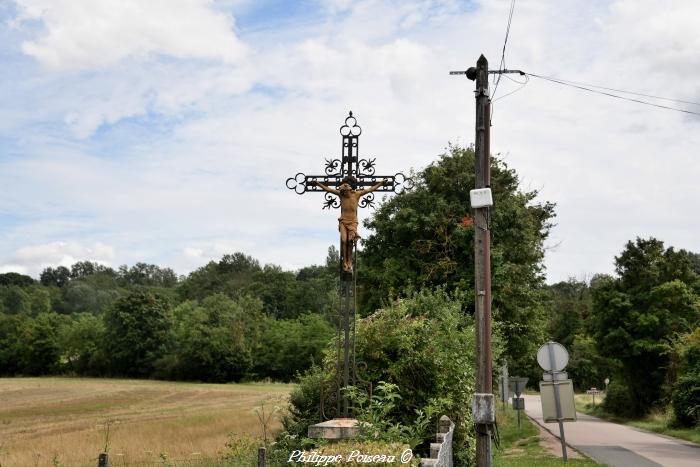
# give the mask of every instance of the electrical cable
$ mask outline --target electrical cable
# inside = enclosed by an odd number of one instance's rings
[[[521,85],[521,86],[510,92],[493,100],[492,103],[515,93],[523,89],[525,86],[529,81],[529,77],[525,74],[526,80],[523,82],[521,82],[509,77],[505,75],[507,78]]]
[[[515,4],[515,0],[511,0],[507,25],[505,37],[502,52],[501,60],[498,69],[501,70],[505,69],[505,53],[509,36]],[[499,73],[495,81],[494,90],[492,96],[495,97],[501,77]]]
[[[526,72],[525,74],[531,76],[555,83],[606,96],[638,103],[660,108],[695,115],[700,115],[700,112],[696,112],[679,108],[667,106],[633,98],[618,95],[590,88],[592,87],[597,87],[604,89],[603,87],[587,85],[591,87],[586,87],[583,85],[574,84],[565,80],[544,76]],[[647,96],[659,99],[671,100],[680,102],[680,101],[668,98],[663,98],[656,96]],[[641,93],[636,93],[625,91],[617,90],[617,92],[621,92],[631,94],[641,95]],[[690,104],[699,105],[700,104],[692,102],[686,102]]]
[[[639,96],[679,103],[694,105],[700,106],[700,102],[695,102],[671,98],[636,92],[624,90],[586,83],[552,77],[538,76],[543,79],[549,79],[558,81],[563,83],[601,89],[610,91]],[[533,76],[537,75],[531,74]]]

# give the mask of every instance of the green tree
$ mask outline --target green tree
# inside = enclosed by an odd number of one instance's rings
[[[29,305],[30,311],[33,316],[37,316],[38,314],[52,312],[52,299],[50,289],[42,286],[35,286],[31,288],[29,299]]]
[[[86,261],[79,261],[71,266],[70,279],[83,279],[89,276],[97,274],[104,274],[112,277],[116,277],[116,272],[112,268],[100,264],[96,262]]]
[[[602,354],[613,356],[621,363],[620,378],[631,395],[632,402],[631,413],[641,415],[650,410],[654,403],[660,402],[673,341],[676,335],[690,332],[700,321],[700,301],[698,295],[698,276],[693,267],[692,256],[683,250],[665,249],[662,241],[652,238],[648,240],[637,238],[635,242],[628,242],[623,251],[615,260],[617,277],[601,277],[592,287],[593,303],[591,323],[594,337]]]
[[[155,368],[155,362],[163,356],[171,325],[171,310],[167,299],[158,294],[140,291],[136,291],[117,300],[104,314],[105,332],[105,338],[104,347],[109,358],[110,372],[116,375],[142,377],[151,375]]]
[[[36,318],[24,320],[23,326],[19,329],[21,346],[20,357],[20,370],[23,374],[34,375],[43,375],[57,372],[60,367],[61,348],[59,338],[61,329],[65,324],[65,317],[52,312],[39,314]]]
[[[200,300],[216,293],[223,293],[233,298],[240,295],[244,288],[251,283],[253,274],[262,270],[258,261],[243,253],[225,254],[219,262],[213,261],[191,273],[183,282],[178,285],[178,294],[182,300]]]
[[[22,356],[24,351],[22,337],[22,331],[26,323],[30,318],[25,315],[7,315],[0,312],[0,375],[9,376],[21,373],[22,369]]]
[[[549,299],[547,308],[549,317],[547,330],[551,340],[558,342],[570,349],[574,342],[576,335],[584,333],[584,326],[590,316],[591,302],[590,290],[587,282],[571,278],[567,281],[557,283],[547,287]]]
[[[306,314],[295,319],[285,320],[279,320],[267,317],[264,323],[264,329],[260,336],[261,342],[254,359],[255,363],[254,374],[258,377],[266,377],[282,381],[291,381],[311,367],[322,360],[322,353],[328,344],[334,333],[334,329],[322,316],[315,314]]]
[[[101,314],[121,295],[112,279],[105,281],[105,276],[94,275],[78,280],[73,280],[61,289],[62,293],[62,300],[56,307],[58,311],[64,314],[83,313]]]
[[[47,286],[63,287],[70,279],[70,270],[64,266],[59,266],[55,268],[49,267],[43,270],[40,276],[40,281],[42,285]]]
[[[259,301],[243,300],[235,301],[222,294],[215,294],[205,299],[200,303],[189,301],[178,306],[174,311],[177,321],[173,333],[174,344],[172,348],[175,358],[173,373],[180,378],[212,382],[223,382],[238,381],[245,377],[252,365],[252,344],[249,339],[248,331],[252,321],[263,319]]]
[[[387,297],[399,295],[410,285],[416,288],[444,286],[450,291],[459,289],[466,292],[464,310],[473,314],[474,306],[474,263],[473,250],[474,232],[468,205],[469,190],[475,186],[474,168],[474,150],[450,146],[439,160],[413,176],[416,183],[414,190],[398,194],[381,205],[365,225],[375,231],[364,241],[359,266],[363,280],[359,294],[362,312],[366,313],[380,306]],[[512,372],[535,375],[532,356],[545,337],[543,259],[544,253],[543,242],[547,238],[554,213],[554,204],[536,202],[537,191],[521,192],[517,174],[496,158],[492,158],[491,186],[494,198],[490,219],[493,235],[492,249],[493,313],[505,335],[505,355]]]
[[[31,299],[26,287],[22,287],[17,285],[11,285],[7,286],[0,286],[0,301],[2,305],[2,309],[5,313],[12,314],[20,314],[27,315],[31,314]]]
[[[62,353],[68,371],[81,375],[97,376],[106,373],[106,356],[102,349],[105,342],[105,327],[103,319],[88,313],[72,315],[70,322],[62,328],[59,339]]]
[[[455,444],[456,465],[468,465],[474,454],[473,429],[470,410],[474,387],[474,331],[472,319],[461,311],[463,297],[452,297],[443,290],[432,291],[424,290],[407,298],[394,301],[359,322],[356,346],[356,361],[366,363],[358,369],[358,377],[374,384],[383,381],[398,387],[398,398],[393,409],[383,414],[387,425],[412,425],[419,411],[430,416],[433,423],[438,416],[446,414],[456,423]],[[324,360],[304,375],[290,397],[290,416],[283,421],[288,434],[304,437],[309,424],[318,422],[319,418],[321,387],[324,387],[326,415],[332,417],[335,404],[333,383],[336,376],[336,340],[328,345]],[[500,339],[496,338],[493,345],[495,359],[499,358],[502,347]],[[366,391],[369,386],[361,382],[357,387]]]
[[[700,325],[694,331],[679,337],[674,350],[677,357],[678,374],[674,383],[671,400],[675,415],[676,423],[681,426],[697,426],[700,422]]]
[[[119,282],[125,285],[137,285],[168,288],[175,286],[178,280],[177,276],[173,270],[169,268],[162,268],[156,265],[139,262],[134,265],[130,268],[125,265],[120,267],[117,274]]]
[[[12,285],[21,287],[32,286],[36,282],[29,276],[14,272],[9,272],[0,274],[0,286],[12,286]]]

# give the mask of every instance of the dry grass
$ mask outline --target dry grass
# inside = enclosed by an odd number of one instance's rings
[[[109,426],[109,455],[114,463],[156,463],[165,457],[173,459],[191,459],[215,457],[224,447],[230,433],[260,437],[262,432],[256,411],[264,403],[268,412],[273,405],[285,405],[291,386],[280,384],[219,385],[129,380],[61,378],[0,378],[0,463],[4,466],[64,465],[77,466],[95,466],[97,456],[104,448],[106,440],[106,422]],[[279,419],[271,421],[272,432],[280,429]]]

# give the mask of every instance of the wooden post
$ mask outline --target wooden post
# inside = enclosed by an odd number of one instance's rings
[[[266,467],[266,448],[261,446],[258,450],[258,467]]]
[[[109,467],[109,463],[108,454],[106,453],[100,453],[98,459],[98,467]]]
[[[488,221],[489,207],[475,208],[474,218],[475,244],[474,248],[475,258],[475,282],[476,378],[475,393],[492,394],[491,315],[491,276],[490,253],[490,233]],[[488,86],[488,61],[482,54],[477,61],[476,74],[476,120],[475,155],[476,189],[486,188],[490,187],[490,100]],[[477,466],[488,467],[492,466],[491,441],[491,424],[478,424],[476,431],[476,444]]]

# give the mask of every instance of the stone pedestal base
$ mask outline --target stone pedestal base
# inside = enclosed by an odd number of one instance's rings
[[[328,421],[309,426],[308,431],[309,438],[316,438],[332,440],[338,440],[351,439],[358,436],[360,430],[357,419],[344,418],[337,418]]]

